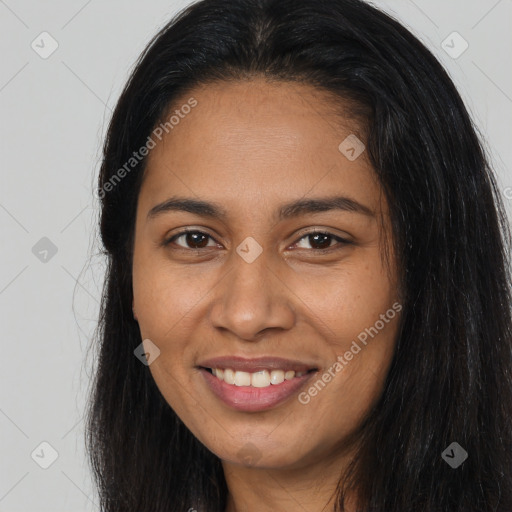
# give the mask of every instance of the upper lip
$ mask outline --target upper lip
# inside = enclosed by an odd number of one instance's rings
[[[266,370],[278,370],[302,372],[317,369],[316,365],[305,363],[300,361],[271,356],[247,359],[242,357],[234,356],[226,356],[222,357],[218,357],[202,361],[198,366],[211,369],[216,368],[227,369],[231,369],[235,371],[244,371],[250,373]]]

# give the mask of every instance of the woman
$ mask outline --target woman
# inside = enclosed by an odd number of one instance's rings
[[[88,447],[104,511],[328,511],[431,512],[512,510],[512,333],[509,254],[510,238],[495,181],[467,111],[447,74],[424,46],[395,20],[360,0],[203,0],[186,9],[158,33],[140,58],[120,98],[109,127],[99,181],[102,238],[108,262],[99,335],[99,360],[88,416]]]

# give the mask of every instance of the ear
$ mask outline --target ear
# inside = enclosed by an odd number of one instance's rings
[[[132,306],[133,316],[135,320],[139,320],[138,319],[135,312],[134,302],[132,299]]]

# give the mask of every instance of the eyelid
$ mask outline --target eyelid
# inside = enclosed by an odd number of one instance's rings
[[[297,232],[295,236],[298,237],[297,241],[309,235],[320,234],[325,234],[342,241],[346,243],[354,243],[349,234],[345,236],[340,234],[335,233],[332,228],[324,227],[315,227],[313,228],[305,228]]]
[[[347,245],[354,244],[354,242],[348,239],[336,234],[331,231],[327,229],[314,228],[313,230],[304,232],[298,236],[297,240],[291,244],[292,246],[297,244],[303,239],[311,235],[320,234],[329,236],[338,243],[323,249],[310,249],[298,248],[297,250],[301,251],[313,252],[319,254],[326,253],[332,251],[338,250]]]
[[[324,249],[296,249],[299,250],[304,250],[312,252],[320,253],[339,249],[338,245],[342,246],[352,244],[355,242],[334,233],[326,228],[317,228],[319,227],[309,230],[298,232],[296,240],[290,245],[295,245],[303,239],[310,235],[321,234],[329,236],[339,243]],[[202,228],[185,228],[169,237],[166,237],[162,243],[163,246],[167,246],[178,238],[189,233],[197,233],[205,235],[215,242],[216,244],[223,245],[215,239],[216,238],[211,235]],[[199,251],[203,249],[211,248],[211,246],[196,249],[178,246],[181,249],[194,251]]]
[[[205,235],[215,242],[216,244],[223,245],[217,241],[215,237],[214,237],[202,228],[193,228],[187,227],[176,233],[170,236],[166,236],[163,241],[161,245],[163,246],[167,246],[173,242],[178,238],[189,233],[197,233]],[[186,250],[202,250],[200,249],[196,249],[184,247],[178,245],[179,248]]]

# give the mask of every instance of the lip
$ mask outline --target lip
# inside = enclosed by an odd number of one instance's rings
[[[250,386],[238,386],[229,384],[218,378],[203,367],[200,372],[209,388],[222,402],[230,407],[239,411],[250,412],[255,412],[267,410],[277,406],[284,402],[299,391],[317,372],[313,371],[302,376],[287,380],[279,384],[262,388],[258,388]]]
[[[244,371],[249,373],[253,373],[264,370],[278,370],[302,372],[307,372],[314,369],[319,369],[313,364],[309,364],[301,361],[269,356],[249,359],[237,356],[223,356],[206,360],[199,363],[198,366],[202,368],[219,368],[224,369],[228,368],[237,371]]]

